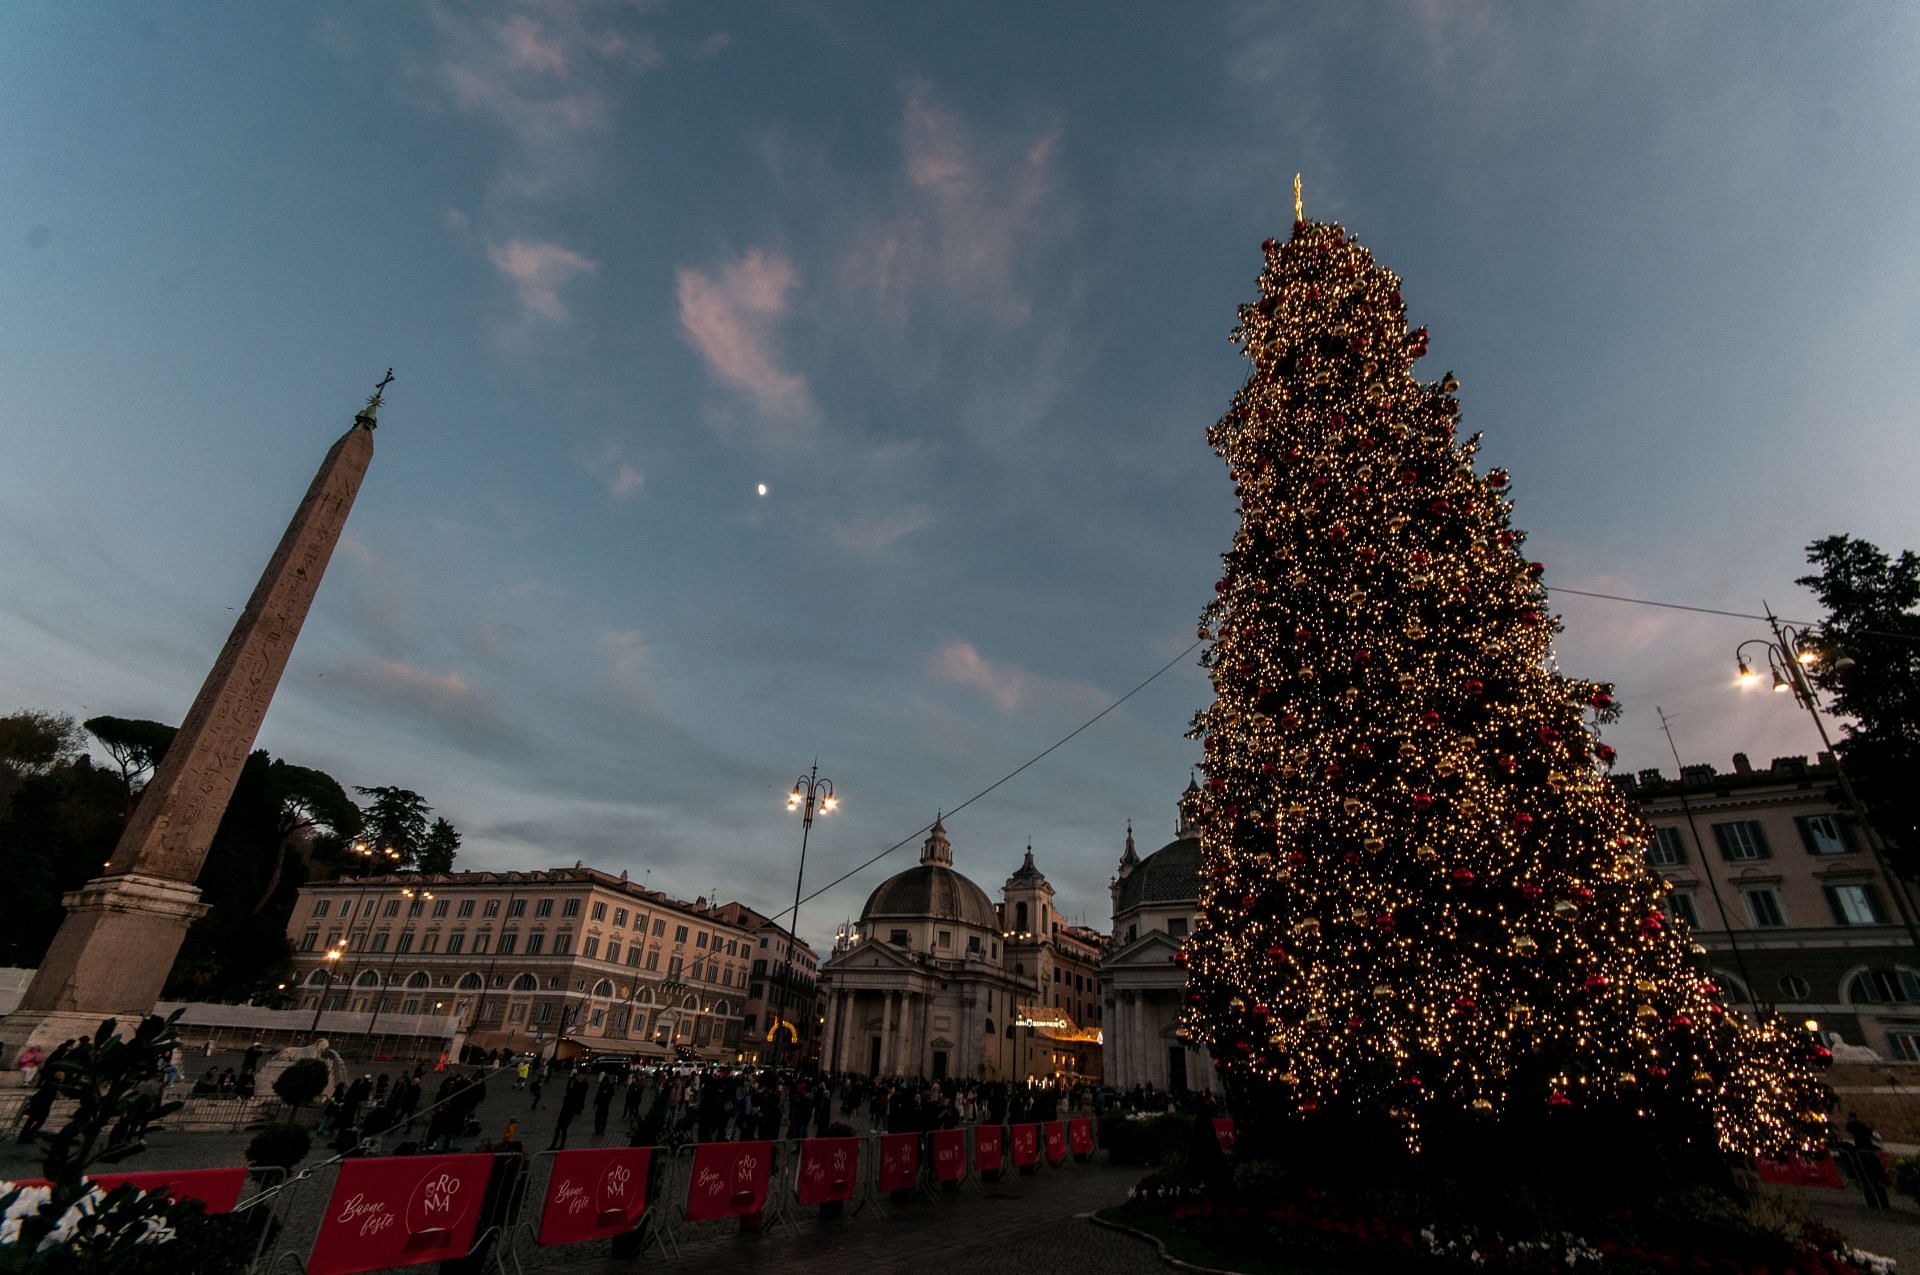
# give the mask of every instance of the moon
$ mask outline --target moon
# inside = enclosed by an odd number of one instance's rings
[[[757,494],[764,498],[768,493],[768,487],[766,483],[762,482],[757,485]]]

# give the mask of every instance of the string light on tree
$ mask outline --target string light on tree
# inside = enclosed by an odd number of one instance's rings
[[[1296,221],[1288,241],[1266,241],[1257,302],[1243,306],[1233,336],[1254,367],[1208,440],[1229,465],[1241,522],[1200,628],[1216,699],[1194,719],[1208,779],[1193,801],[1203,833],[1199,923],[1185,953],[1190,985],[1184,1027],[1226,1073],[1237,1117],[1253,1123],[1354,1118],[1389,1120],[1416,1149],[1424,1128],[1610,1112],[1743,1152],[1802,1146],[1824,1114],[1807,1042],[1782,1024],[1729,1015],[1689,936],[1662,911],[1662,884],[1643,861],[1649,830],[1605,773],[1614,756],[1596,729],[1617,715],[1610,685],[1559,675],[1542,574],[1513,525],[1510,474],[1475,468],[1480,436],[1458,437],[1457,379],[1416,380],[1430,335],[1408,322],[1399,280],[1339,225],[1305,220],[1296,177]]]

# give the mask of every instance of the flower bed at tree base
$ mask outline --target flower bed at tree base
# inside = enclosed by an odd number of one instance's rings
[[[1473,1220],[1472,1211],[1434,1208],[1434,1202],[1383,1192],[1342,1197],[1312,1189],[1290,1197],[1272,1192],[1277,1175],[1258,1164],[1240,1166],[1237,1187],[1206,1190],[1182,1183],[1180,1172],[1149,1174],[1126,1204],[1098,1212],[1098,1218],[1156,1237],[1176,1259],[1194,1266],[1257,1275],[1331,1275],[1336,1272],[1510,1272],[1521,1275],[1574,1271],[1606,1275],[1681,1272],[1721,1275],[1887,1275],[1891,1262],[1850,1248],[1841,1235],[1766,1198],[1745,1199],[1700,1187],[1645,1202],[1642,1209],[1610,1213],[1572,1209],[1551,1217],[1542,1200],[1517,1183],[1502,1187],[1501,1227]]]

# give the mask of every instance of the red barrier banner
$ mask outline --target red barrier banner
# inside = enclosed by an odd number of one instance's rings
[[[1047,1122],[1043,1127],[1046,1157],[1049,1165],[1057,1167],[1065,1158],[1067,1153],[1067,1137],[1064,1124],[1059,1121]]]
[[[1235,1146],[1235,1134],[1234,1121],[1230,1118],[1216,1118],[1212,1121],[1217,1141],[1223,1151],[1232,1152]]]
[[[343,1161],[305,1269],[308,1275],[341,1275],[448,1260],[466,1255],[471,1246],[494,1157],[486,1154],[350,1159]]]
[[[248,1170],[242,1166],[230,1168],[146,1172],[96,1175],[89,1180],[104,1192],[110,1192],[119,1185],[128,1184],[143,1192],[161,1191],[174,1200],[199,1200],[209,1214],[232,1212],[246,1181]]]
[[[1071,1152],[1076,1156],[1091,1154],[1094,1149],[1094,1138],[1091,1120],[1080,1118],[1068,1122],[1069,1139]]]
[[[853,1137],[809,1138],[803,1142],[795,1188],[796,1202],[803,1206],[813,1206],[833,1201],[851,1200],[856,1190],[859,1159],[859,1140]]]
[[[879,1191],[888,1192],[910,1189],[917,1183],[919,1174],[919,1135],[915,1133],[884,1134],[880,1140]]]
[[[1758,1158],[1757,1163],[1758,1175],[1763,1183],[1835,1188],[1842,1188],[1844,1184],[1836,1162],[1830,1157],[1812,1158],[1803,1156],[1787,1161]]]
[[[650,1148],[598,1148],[561,1151],[555,1154],[536,1241],[543,1247],[610,1238],[631,1231],[646,1208]]]
[[[1001,1170],[1004,1160],[1003,1129],[1000,1125],[982,1124],[974,1127],[974,1165],[976,1172],[991,1172]]]
[[[144,1172],[131,1174],[110,1174],[90,1176],[87,1180],[104,1193],[110,1193],[119,1185],[130,1184],[142,1192],[162,1191],[172,1200],[198,1200],[209,1214],[232,1212],[244,1184],[248,1170],[244,1167],[233,1168]],[[14,1188],[30,1189],[50,1186],[45,1178],[10,1180],[0,1184],[0,1195]]]
[[[1012,1157],[1013,1162],[1018,1168],[1038,1164],[1038,1125],[1032,1123],[1011,1125]]]
[[[965,1132],[960,1129],[934,1131],[929,1137],[929,1146],[934,1180],[940,1182],[956,1182],[962,1179],[965,1173]]]
[[[758,1213],[763,1211],[767,1194],[772,1156],[772,1143],[765,1141],[734,1143],[705,1143],[696,1145],[686,1208],[688,1221],[699,1222],[730,1216]]]

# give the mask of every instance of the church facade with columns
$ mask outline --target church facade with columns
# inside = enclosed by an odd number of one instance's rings
[[[1098,1041],[1099,1027],[1082,1019],[1099,1015],[1096,965],[1087,958],[1088,936],[1073,932],[1053,911],[1053,889],[1035,865],[1030,846],[1023,864],[1006,880],[998,906],[982,887],[955,869],[952,845],[940,820],[935,821],[916,865],[884,881],[869,897],[856,924],[846,929],[819,975],[824,1020],[820,1065],[835,1072],[1002,1081],[1086,1074],[1086,1040]]]
[[[1112,927],[1110,946],[1100,968],[1105,997],[1105,1083],[1121,1090],[1144,1087],[1169,1092],[1222,1089],[1207,1052],[1186,1039],[1178,1027],[1186,989],[1186,968],[1175,959],[1192,930],[1197,913],[1201,844],[1194,803],[1200,792],[1191,780],[1180,801],[1174,839],[1144,858],[1138,854],[1130,824],[1111,889]]]

